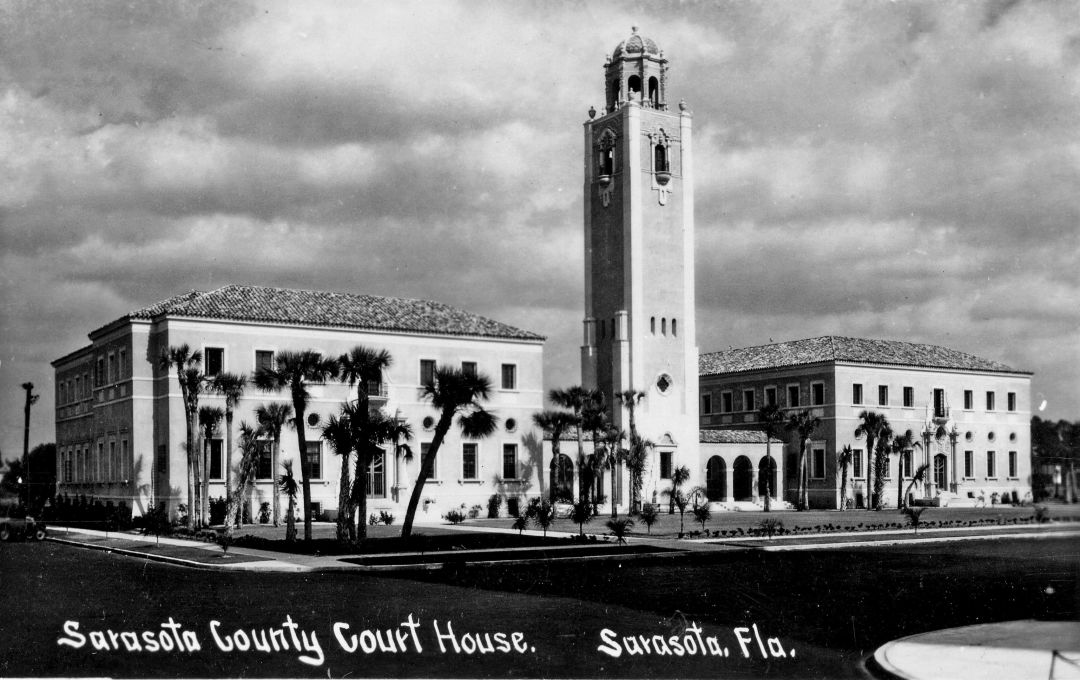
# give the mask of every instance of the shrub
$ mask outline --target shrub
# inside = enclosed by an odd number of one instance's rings
[[[518,530],[520,536],[528,525],[528,521],[524,515],[518,515],[513,523],[512,528]]]
[[[209,501],[210,516],[209,521],[211,525],[217,525],[224,524],[227,508],[227,500],[223,497],[219,497],[215,499],[211,498]]]
[[[903,512],[907,516],[909,524],[914,528],[916,535],[921,521],[921,515],[924,511],[926,507],[917,507],[915,508],[905,508]]]
[[[759,530],[771,540],[775,533],[783,528],[783,524],[781,520],[774,518],[766,518],[761,521],[759,525]]]
[[[385,510],[381,510],[379,516],[379,521],[384,525],[389,526],[393,524],[395,520],[395,516]]]
[[[465,514],[460,511],[456,509],[454,509],[447,512],[443,517],[446,520],[452,524],[459,524],[463,522],[466,518]]]
[[[502,504],[502,497],[498,494],[492,494],[487,501],[487,518],[497,518],[499,517]]]
[[[373,526],[378,525],[380,522],[379,518],[375,513],[370,513],[368,520],[368,525]]]
[[[707,503],[699,505],[695,505],[692,511],[696,521],[700,523],[703,531],[705,529],[705,525],[711,518],[711,512]]]
[[[468,519],[475,519],[479,518],[480,514],[483,509],[483,506],[479,504],[475,504],[469,509],[468,514]]]
[[[626,544],[625,536],[634,525],[634,521],[629,518],[617,518],[608,520],[606,524],[611,533],[617,540],[617,544]]]
[[[169,520],[167,509],[165,506],[156,506],[151,504],[148,508],[142,519],[143,526],[142,533],[145,535],[152,534],[157,536],[170,534],[172,531],[172,526]]]
[[[538,498],[535,504],[530,503],[530,510],[535,509],[531,519],[542,528],[545,538],[547,529],[554,522],[555,516],[555,510],[554,506]]]
[[[579,533],[583,536],[583,525],[591,520],[593,516],[593,509],[591,503],[586,500],[582,500],[572,506],[571,518],[573,522],[579,524]]]
[[[647,527],[647,531],[651,534],[651,527],[659,520],[659,512],[656,505],[647,503],[648,504],[644,504],[639,514],[640,521]]]
[[[1035,505],[1033,517],[1034,521],[1038,523],[1044,523],[1049,522],[1050,518],[1049,508],[1044,505]]]
[[[258,520],[260,524],[266,524],[270,522],[271,517],[270,502],[261,502],[258,515]]]

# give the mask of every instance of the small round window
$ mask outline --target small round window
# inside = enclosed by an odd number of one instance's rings
[[[516,419],[512,418],[507,418],[505,422],[505,427],[506,431],[510,432],[514,432],[517,428],[517,424]]]
[[[1017,436],[1015,432],[1014,433],[1010,433],[1009,437],[1010,441],[1014,442],[1017,440]]]
[[[992,431],[988,433],[988,440],[990,441],[994,441],[995,439],[995,435]]]
[[[969,442],[973,440],[973,434],[971,431],[967,431],[965,435],[965,439]]]
[[[433,416],[427,416],[422,420],[422,425],[425,430],[430,430],[434,426],[435,422]]]
[[[661,394],[667,394],[673,386],[673,381],[670,375],[664,373],[658,377],[655,384],[658,390]]]

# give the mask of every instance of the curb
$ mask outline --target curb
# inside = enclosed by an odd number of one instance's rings
[[[135,550],[81,542],[68,539],[47,536],[44,540],[104,552],[114,553],[138,558],[208,571],[245,571],[310,572],[316,569],[295,564],[279,561],[272,566],[268,565],[272,560],[235,563],[231,565],[225,564],[212,564],[176,557],[142,552]],[[263,567],[254,567],[259,564],[267,565]]]

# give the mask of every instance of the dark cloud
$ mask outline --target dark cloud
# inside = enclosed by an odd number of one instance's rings
[[[87,332],[137,307],[187,289],[249,283],[436,298],[546,335],[545,378],[548,387],[577,381],[582,309],[581,129],[588,107],[602,102],[602,60],[636,23],[671,58],[670,99],[686,99],[694,112],[697,207],[698,337],[702,350],[835,333],[945,344],[1037,372],[1032,390],[1050,399],[1050,417],[1072,417],[1080,406],[1076,299],[1080,294],[1077,122],[1080,118],[1080,31],[1069,3],[741,3],[577,3],[552,1],[538,4],[479,3],[14,3],[0,8],[0,296],[0,445],[6,453],[21,447],[21,381],[32,379],[46,395],[34,416],[34,432],[51,433],[51,361],[85,344]]]

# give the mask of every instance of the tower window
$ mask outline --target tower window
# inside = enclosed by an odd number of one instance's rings
[[[658,107],[659,103],[659,84],[658,80],[655,76],[648,79],[648,98],[654,108]]]
[[[655,316],[654,316],[650,318],[650,330],[651,334],[655,335],[656,331],[656,320]]]
[[[654,172],[667,172],[669,168],[667,156],[667,148],[662,144],[657,144],[654,148]]]
[[[661,334],[666,336],[667,332],[667,322],[666,318],[662,318],[661,321]]]
[[[631,75],[628,80],[628,92],[630,96],[629,99],[640,99],[640,95],[642,91],[642,84],[640,76],[636,75]]]
[[[677,336],[677,320],[673,318],[671,324],[672,336]]]

